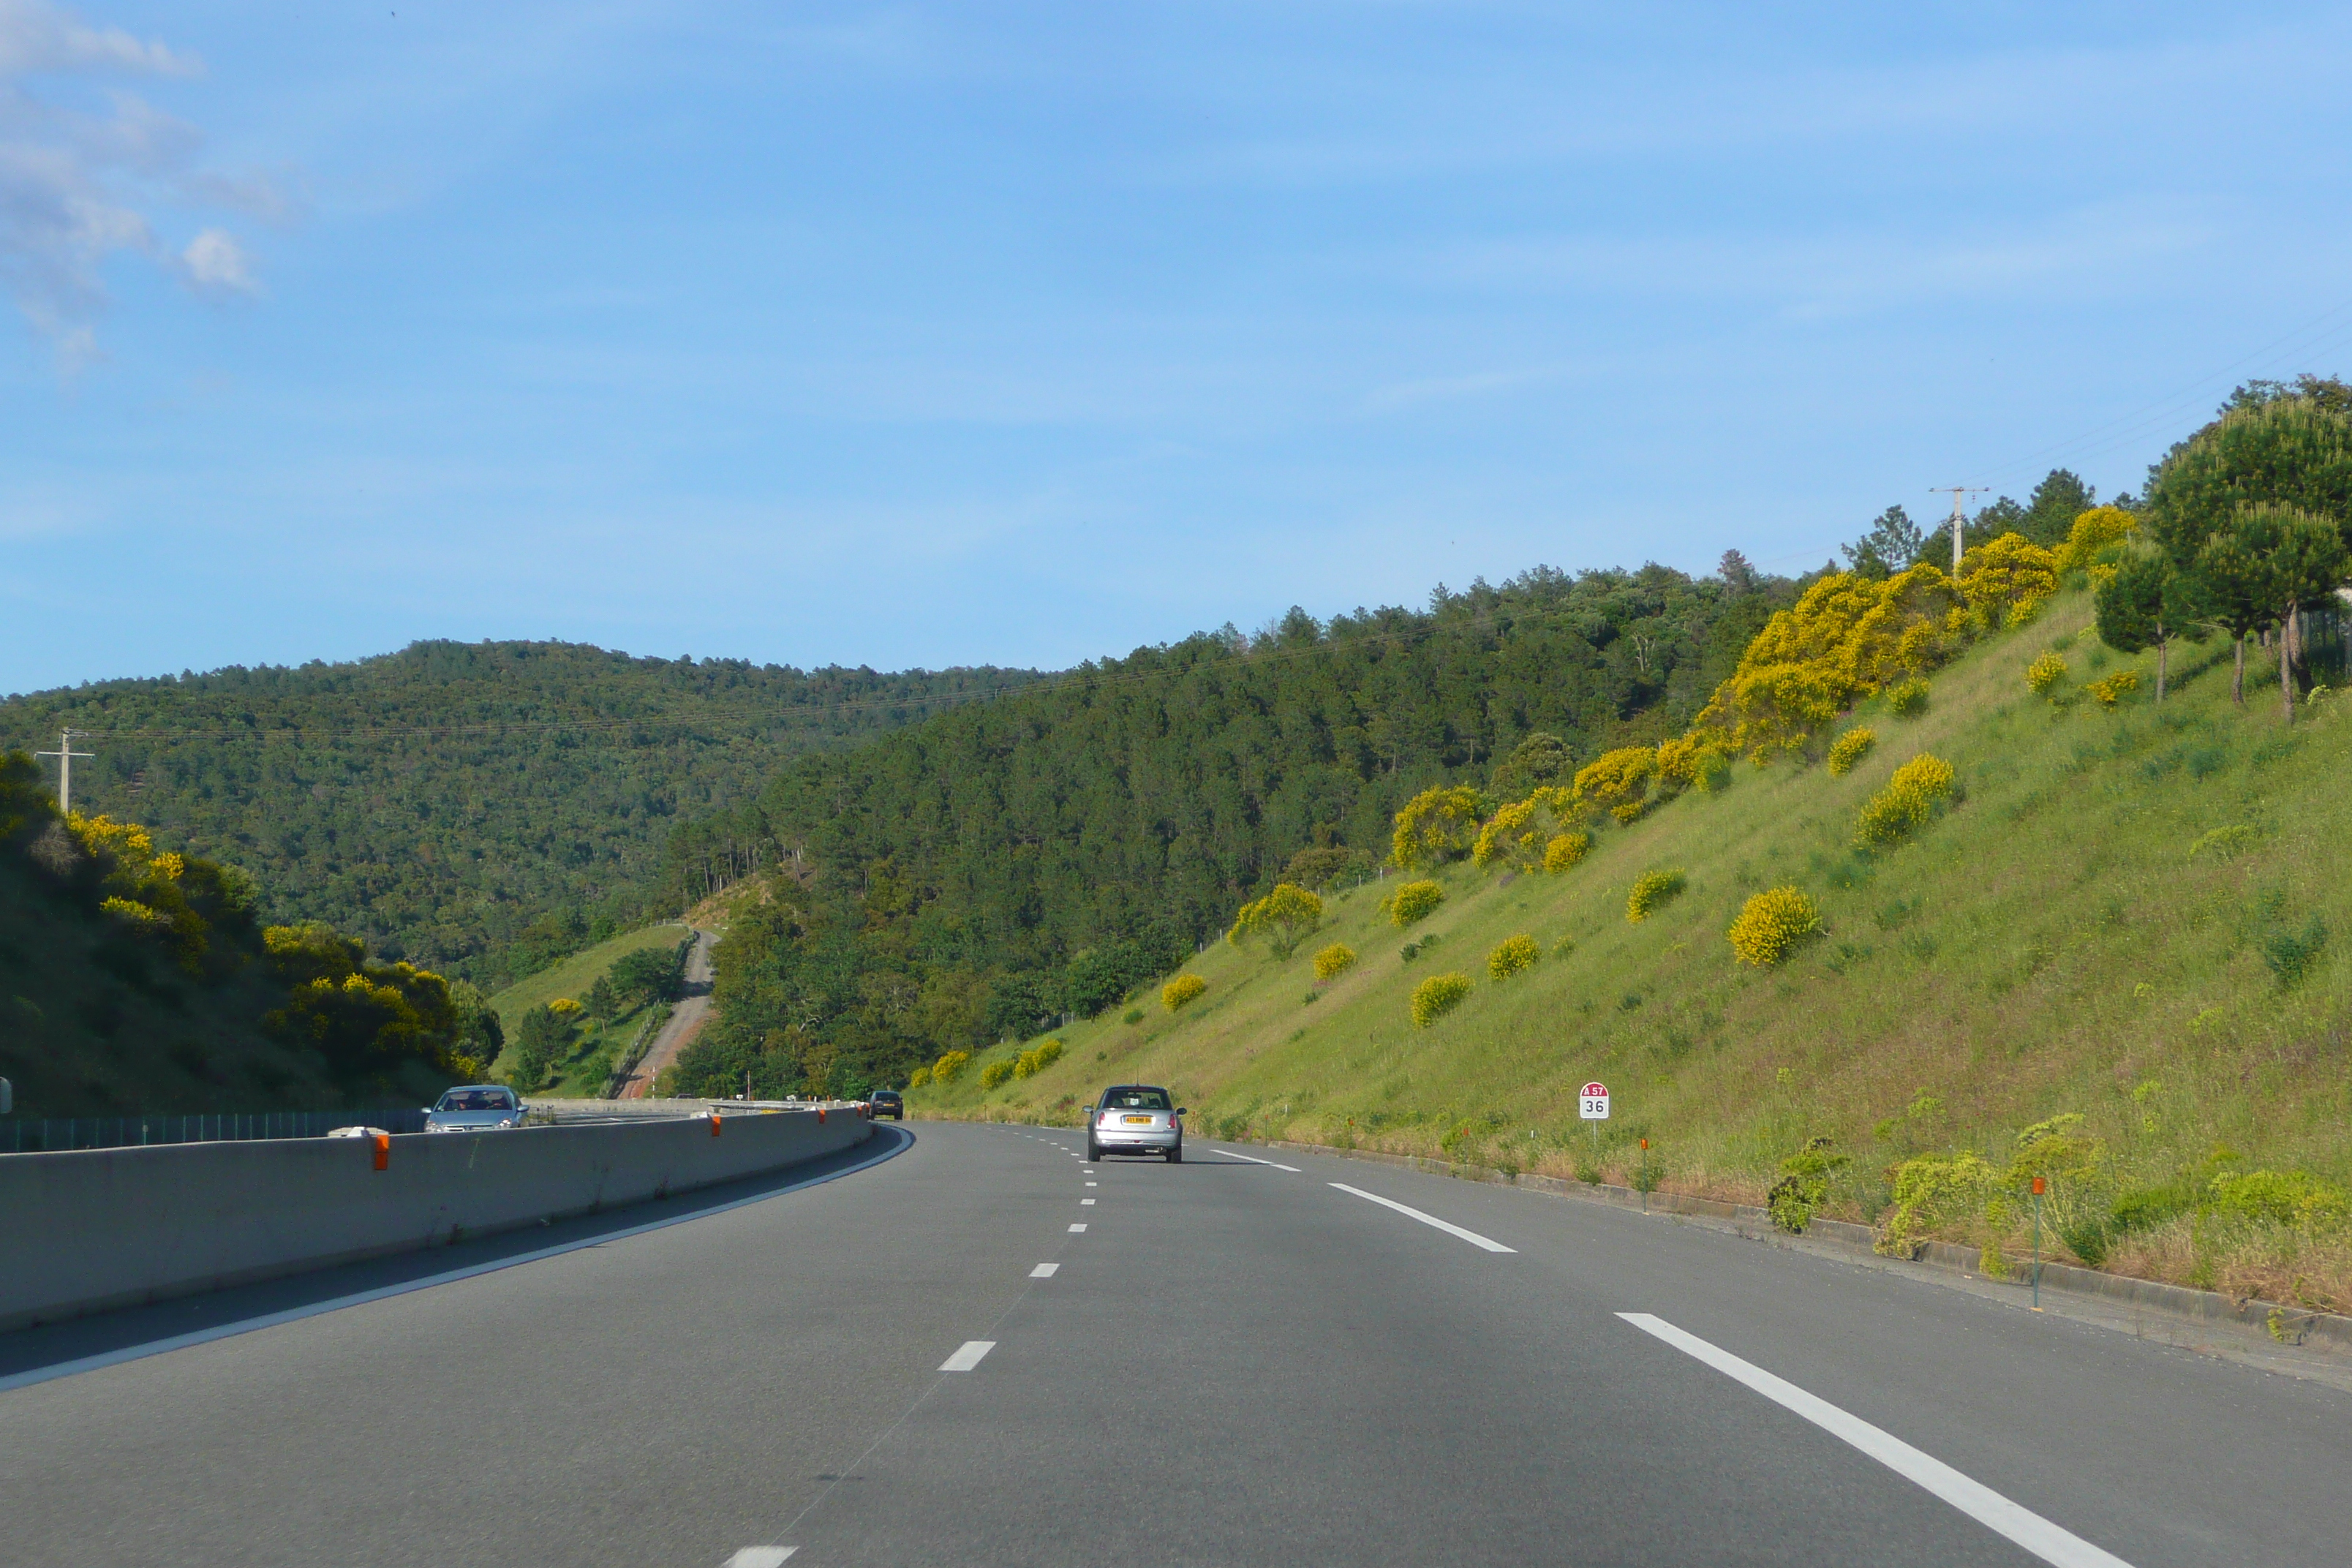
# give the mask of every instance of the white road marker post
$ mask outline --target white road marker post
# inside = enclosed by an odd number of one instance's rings
[[[2039,1311],[2039,1278],[2041,1270],[2040,1247],[2041,1243],[2042,1198],[2045,1189],[2045,1177],[2037,1175],[2032,1178],[2032,1191],[2033,1201],[2033,1255],[2032,1282],[2032,1310]]]
[[[1583,1084],[1580,1098],[1580,1112],[1581,1119],[1591,1124],[1594,1156],[1597,1163],[1599,1123],[1610,1118],[1610,1093],[1605,1084],[1595,1081]]]

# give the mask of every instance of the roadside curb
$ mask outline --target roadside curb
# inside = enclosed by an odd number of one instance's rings
[[[2352,1352],[2352,1317],[2121,1276],[2069,1265],[2044,1262],[2040,1275],[2043,1290],[2089,1297],[2194,1321],[2231,1324],[2254,1330],[2284,1344]],[[1754,1239],[1797,1240],[1773,1225],[1766,1210],[1757,1206],[1531,1173],[1510,1174],[1497,1170],[1418,1156],[1276,1141],[1266,1147],[1386,1163],[1462,1179],[1528,1190],[1656,1215],[1706,1218],[1727,1223],[1735,1232]],[[1913,1262],[2025,1291],[2026,1280],[1993,1280],[1982,1273],[1976,1250],[1949,1243],[1929,1242]],[[1822,1241],[1848,1251],[1875,1256],[1871,1226],[1817,1218],[1802,1232],[1802,1239]]]

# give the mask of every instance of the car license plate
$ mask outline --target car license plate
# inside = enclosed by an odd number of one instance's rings
[[[1132,1125],[1139,1125],[1150,1126],[1152,1119],[1147,1115],[1128,1115],[1123,1118],[1124,1124]]]

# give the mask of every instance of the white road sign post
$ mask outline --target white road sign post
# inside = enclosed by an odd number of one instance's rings
[[[1610,1095],[1606,1085],[1598,1081],[1585,1083],[1580,1092],[1580,1117],[1591,1124],[1592,1141],[1597,1156],[1598,1124],[1610,1117]]]

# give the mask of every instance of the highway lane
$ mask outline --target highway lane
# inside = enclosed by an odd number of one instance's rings
[[[1087,1172],[1071,1131],[923,1124],[907,1152],[842,1180],[509,1268],[0,1394],[0,1491],[13,1562],[667,1563],[907,1563],[1660,1562],[2024,1564],[2040,1559],[1847,1442],[1620,1315],[1649,1314],[1880,1429],[2079,1543],[2136,1565],[2343,1562],[2352,1518],[2342,1475],[2352,1396],[1908,1280],[1609,1209],[1344,1160],[1193,1144],[1185,1165],[1111,1162]],[[1448,1222],[1449,1232],[1359,1193]]]

